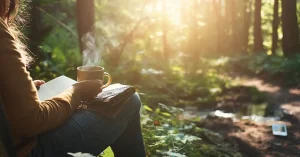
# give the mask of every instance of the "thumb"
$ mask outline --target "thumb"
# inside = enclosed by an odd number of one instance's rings
[[[46,81],[40,80],[35,80],[33,81],[35,85],[36,86],[40,86],[46,83],[44,82]]]

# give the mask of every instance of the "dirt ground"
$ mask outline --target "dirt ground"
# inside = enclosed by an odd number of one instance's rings
[[[234,122],[230,119],[214,117],[210,117],[200,123],[199,126],[203,127],[219,133],[225,137],[227,141],[237,146],[239,150],[243,155],[245,157],[300,157],[300,124],[293,124],[286,122],[281,121],[275,123],[280,123],[288,125],[288,137],[282,137],[274,136],[271,131],[271,124],[260,124],[249,121]]]
[[[239,150],[244,157],[300,157],[300,90],[296,88],[284,88],[279,85],[272,83],[265,82],[257,78],[250,79],[246,79],[243,83],[244,86],[252,86],[256,87],[259,91],[268,92],[268,101],[277,105],[284,110],[284,114],[280,121],[264,123],[257,123],[250,121],[243,120],[235,122],[231,119],[227,118],[220,118],[211,116],[206,119],[201,121],[198,125],[201,127],[206,128],[219,133],[223,135],[229,142],[237,146]],[[287,124],[288,136],[286,137],[273,136],[271,128],[272,123],[281,124]]]

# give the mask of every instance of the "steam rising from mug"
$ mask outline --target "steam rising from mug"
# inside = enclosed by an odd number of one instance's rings
[[[95,38],[90,34],[92,33],[86,33],[82,39],[82,40],[84,44],[84,48],[85,48],[83,52],[83,66],[96,66],[100,64],[100,63],[101,57],[100,59],[101,54],[100,53],[102,48],[98,49],[96,45]]]

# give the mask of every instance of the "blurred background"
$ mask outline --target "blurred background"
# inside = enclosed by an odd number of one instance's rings
[[[229,59],[247,56],[259,56],[267,61],[273,58],[281,59],[297,54],[299,50],[299,41],[298,20],[300,4],[294,0],[281,2],[276,0],[195,0],[132,0],[122,1],[116,0],[110,1],[95,1],[96,20],[94,28],[96,33],[95,38],[100,46],[102,59],[101,64],[115,71],[121,69],[127,71],[135,71],[139,73],[144,69],[181,71],[190,75],[204,71],[207,65],[203,60],[208,59],[223,58],[224,62]],[[30,68],[34,77],[49,79],[61,74],[65,74],[74,77],[74,67],[81,64],[81,57],[77,38],[75,0],[56,1],[40,0],[34,0],[26,5],[27,27],[24,28],[25,35],[29,38],[28,43],[29,48],[35,56],[36,61]],[[120,50],[116,47],[125,47]]]
[[[275,109],[281,105],[268,102],[268,93],[260,91],[261,84],[249,87],[240,82],[240,78],[252,79],[257,77],[261,81],[271,83],[277,87],[287,89],[291,87],[297,88],[300,82],[300,49],[299,32],[300,0],[125,0],[94,0],[91,10],[95,10],[95,23],[93,27],[93,35],[97,51],[100,56],[99,65],[103,66],[113,77],[114,83],[121,83],[135,85],[141,95],[145,109],[146,119],[144,124],[148,155],[152,156],[163,153],[188,154],[188,156],[198,156],[202,155],[211,156],[220,156],[224,155],[235,156],[238,151],[235,147],[226,145],[227,153],[219,149],[218,142],[205,142],[200,145],[185,147],[188,136],[179,133],[182,126],[187,125],[193,130],[184,131],[201,138],[205,137],[213,141],[221,140],[216,136],[200,129],[194,122],[186,123],[178,119],[182,110],[173,108],[178,107],[182,108],[193,106],[193,110],[220,109],[224,111],[237,113],[240,117],[244,115],[258,115],[264,117],[278,115]],[[34,63],[29,68],[33,79],[43,79],[47,81],[61,75],[65,75],[76,79],[76,67],[82,65],[82,54],[79,44],[80,39],[77,34],[77,27],[76,0],[32,0],[32,2],[24,2],[22,18],[27,21],[22,30],[28,38],[26,42],[35,59]],[[153,131],[158,126],[170,129],[163,129],[157,132]],[[179,147],[173,146],[176,140]],[[164,138],[159,135],[168,134]],[[192,142],[200,139],[191,139]],[[150,121],[151,125],[146,125]]]

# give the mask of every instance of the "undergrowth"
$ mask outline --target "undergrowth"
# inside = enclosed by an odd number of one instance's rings
[[[274,78],[278,78],[275,81],[279,81],[286,85],[291,86],[300,84],[300,70],[299,72],[300,64],[300,55],[298,54],[297,54],[293,56],[287,57],[276,55],[268,55],[264,53],[263,54],[259,54],[254,56],[244,56],[233,58],[231,60],[231,67],[240,67],[240,69],[245,71],[248,73],[256,75],[263,76],[266,78],[274,81]]]
[[[169,107],[163,104],[159,104],[157,108],[153,109],[146,105],[144,107],[142,119],[142,126],[146,149],[147,151],[147,156],[156,157],[164,156],[177,157],[239,157],[241,156],[232,145],[226,143],[221,135],[210,131],[206,129],[200,128],[195,125],[195,122],[201,119],[184,120],[181,114],[183,110],[179,108],[173,107]]]

